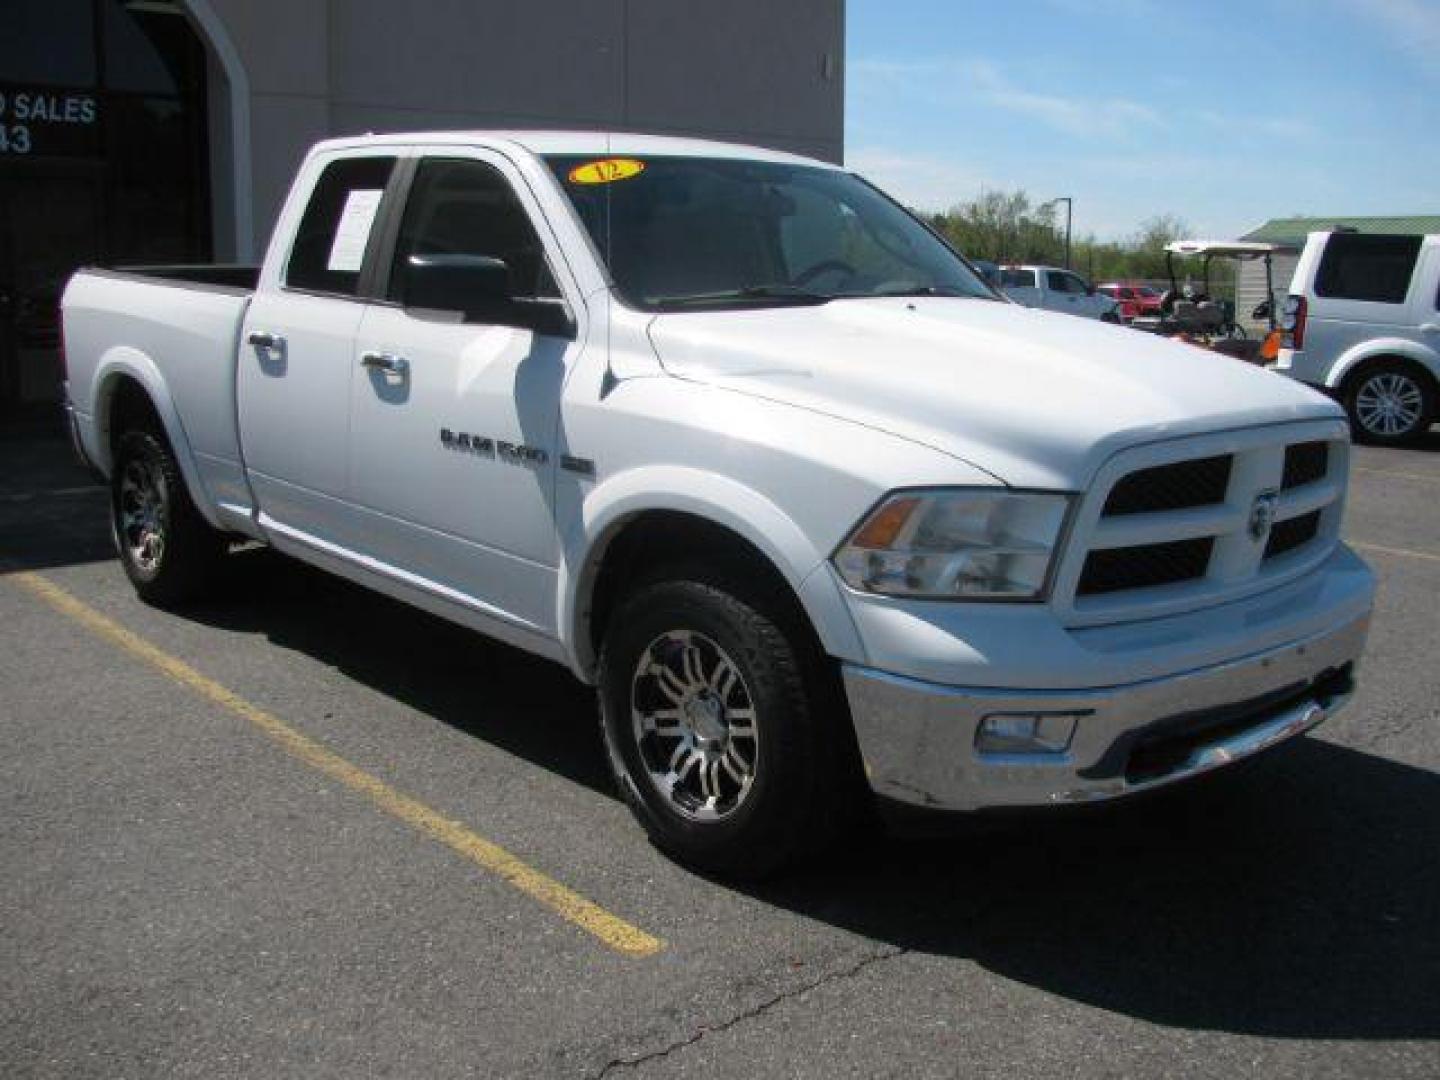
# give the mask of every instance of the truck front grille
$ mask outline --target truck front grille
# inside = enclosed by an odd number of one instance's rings
[[[1082,597],[1138,588],[1154,587],[1196,579],[1204,575],[1209,564],[1214,543],[1212,537],[1094,551],[1088,555],[1077,592]]]
[[[1289,490],[1324,478],[1328,470],[1330,444],[1324,441],[1311,441],[1291,445],[1286,448],[1282,481],[1282,490]]]
[[[1315,438],[1316,424],[1286,438],[1284,428],[1255,430],[1225,440],[1227,453],[1203,452],[1185,456],[1185,443],[1178,442],[1159,453],[1143,449],[1118,458],[1102,473],[1083,510],[1054,593],[1057,603],[1080,623],[1142,618],[1162,607],[1172,610],[1223,602],[1267,581],[1278,582],[1323,558],[1336,542],[1348,456],[1342,435]],[[1126,456],[1139,460],[1140,467],[1125,469]],[[1213,448],[1218,438],[1194,441]]]
[[[1128,475],[1113,487],[1107,499],[1103,512],[1105,516],[1114,516],[1182,509],[1219,503],[1224,500],[1233,462],[1233,455],[1222,455],[1195,460],[1185,461],[1144,469]]]
[[[1277,523],[1271,530],[1263,557],[1267,560],[1288,553],[1310,542],[1318,533],[1321,515],[1318,510],[1301,516]]]

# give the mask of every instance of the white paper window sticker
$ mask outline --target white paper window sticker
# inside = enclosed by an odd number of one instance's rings
[[[327,267],[329,271],[357,273],[361,270],[366,246],[383,194],[383,189],[356,189],[349,192],[330,251]]]

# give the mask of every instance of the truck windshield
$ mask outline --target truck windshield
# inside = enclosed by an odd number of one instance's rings
[[[550,156],[545,159],[576,209],[627,304],[648,311],[737,307],[818,304],[842,298],[892,296],[947,296],[996,299],[995,293],[962,259],[898,205],[852,174],[818,167],[746,160],[685,157],[609,158]]]

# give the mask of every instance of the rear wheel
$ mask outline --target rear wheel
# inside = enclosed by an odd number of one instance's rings
[[[111,483],[112,529],[122,567],[142,600],[162,606],[178,604],[198,597],[212,584],[226,551],[226,540],[205,522],[189,497],[172,451],[160,435],[144,430],[127,432],[118,441]]]
[[[655,844],[672,857],[704,869],[736,877],[762,877],[807,851],[822,849],[836,821],[836,800],[845,791],[846,725],[827,686],[823,659],[780,609],[716,582],[680,576],[640,586],[621,603],[609,624],[600,655],[602,723],[611,763],[628,804]]]
[[[1432,382],[1410,365],[1397,361],[1384,361],[1367,367],[1347,385],[1345,405],[1358,440],[1383,445],[1401,445],[1415,441],[1425,434],[1435,417],[1435,388]]]

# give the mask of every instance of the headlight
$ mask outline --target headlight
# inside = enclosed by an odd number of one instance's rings
[[[870,513],[835,554],[833,561],[842,576],[852,588],[889,595],[928,598],[1035,600],[1042,595],[1069,504],[1069,496],[1053,493],[999,491],[986,489],[933,489],[895,492]]]

